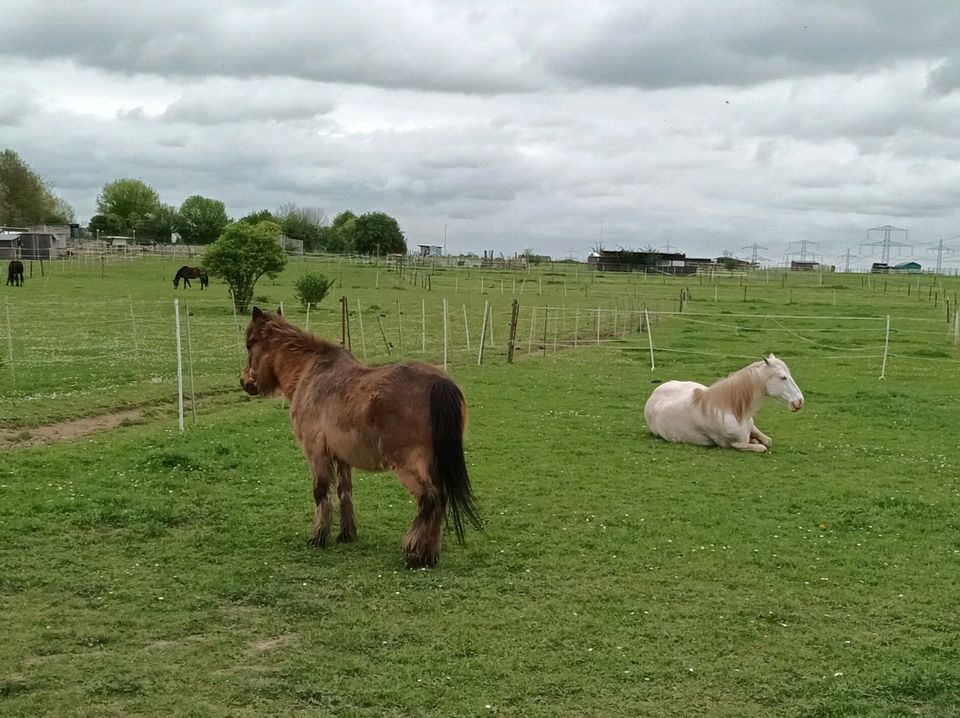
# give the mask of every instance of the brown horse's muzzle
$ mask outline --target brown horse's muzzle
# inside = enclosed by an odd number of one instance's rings
[[[248,368],[245,368],[241,374],[240,381],[241,387],[250,395],[255,395],[259,394],[259,389],[253,376],[253,372]]]

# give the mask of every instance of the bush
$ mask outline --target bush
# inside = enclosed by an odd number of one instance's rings
[[[334,280],[317,273],[306,273],[297,279],[294,284],[296,296],[304,307],[311,305],[317,305],[322,301],[334,284]]]

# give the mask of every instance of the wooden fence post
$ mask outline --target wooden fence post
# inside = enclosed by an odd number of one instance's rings
[[[515,298],[512,303],[511,318],[508,345],[508,363],[513,363],[513,359],[514,353],[519,312],[519,302]]]

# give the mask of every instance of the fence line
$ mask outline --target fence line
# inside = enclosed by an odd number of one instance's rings
[[[406,356],[440,363],[451,369],[486,360],[505,361],[510,350],[520,356],[545,356],[552,350],[615,345],[628,352],[649,351],[652,368],[656,366],[656,354],[741,357],[701,350],[715,334],[734,331],[743,342],[753,341],[752,331],[768,338],[781,334],[797,339],[816,358],[881,360],[879,325],[883,317],[741,314],[657,311],[648,307],[626,308],[623,301],[614,307],[532,303],[511,332],[505,296],[487,292],[482,312],[461,302],[461,311],[449,312],[449,296],[437,295],[429,301],[420,297],[397,301],[396,308],[377,309],[345,301],[340,312],[313,310],[308,319],[300,309],[291,309],[286,319],[339,340],[343,322],[355,322],[364,359],[374,363],[397,360],[397,348]],[[59,303],[17,306],[5,303],[7,371],[0,372],[0,400],[44,403],[66,396],[94,395],[93,387],[138,403],[147,397],[183,395],[183,346],[170,335],[178,332],[179,299],[174,300],[174,316],[169,315],[170,299],[137,301],[122,299],[66,307]],[[232,386],[246,359],[241,340],[247,318],[238,316],[230,299],[195,299],[184,304],[187,338],[186,357],[193,413],[198,396]],[[913,348],[930,346],[934,336],[943,338],[936,348],[951,347],[957,321],[939,331],[924,328],[930,320],[891,318],[887,346],[888,362],[880,370],[883,377],[911,359],[960,364],[950,356],[922,356]],[[421,341],[403,341],[403,313],[419,312]],[[839,333],[852,334],[868,345],[836,346],[819,340]],[[364,330],[370,319],[384,331],[385,344],[366,344]],[[103,305],[115,306],[125,318],[99,320]],[[654,344],[654,326],[665,326]],[[400,345],[394,349],[386,337],[394,337]],[[737,319],[751,319],[751,324],[736,324]],[[526,293],[536,299],[536,285]],[[476,336],[469,336],[471,322]],[[692,325],[684,334],[684,322]]]

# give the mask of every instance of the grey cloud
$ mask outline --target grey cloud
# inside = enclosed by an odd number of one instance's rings
[[[935,95],[947,95],[960,88],[960,65],[955,58],[947,58],[936,65],[930,72],[928,76],[928,90]]]
[[[36,59],[55,57],[73,59],[85,66],[116,72],[188,77],[215,75],[239,77],[295,77],[310,80],[469,93],[526,91],[534,87],[536,71],[527,67],[513,39],[464,21],[463,17],[421,4],[370,3],[361,11],[351,0],[331,0],[317,4],[283,3],[265,6],[260,3],[234,2],[215,11],[203,3],[131,1],[121,5],[105,0],[87,2],[23,3],[0,24],[0,53]]]
[[[0,127],[20,125],[39,112],[39,92],[32,86],[21,81],[8,84],[0,84]]]
[[[309,83],[293,83],[276,81],[268,84],[253,82],[229,83],[207,83],[187,89],[180,98],[168,106],[160,117],[161,121],[202,125],[215,125],[224,123],[273,121],[278,122],[309,118],[330,113],[336,106],[335,100],[326,88]]]
[[[123,176],[141,177],[172,205],[195,193],[223,200],[232,216],[289,202],[337,211],[386,211],[397,217],[411,242],[440,242],[448,224],[451,250],[512,252],[527,246],[548,254],[584,256],[598,239],[601,221],[607,246],[671,246],[706,257],[759,240],[775,258],[796,238],[812,238],[828,256],[860,241],[866,228],[890,222],[939,236],[956,234],[960,216],[960,93],[953,92],[955,9],[929,3],[705,3],[587,4],[571,2],[406,4],[383,23],[384,4],[360,12],[342,1],[273,7],[233,0],[214,11],[180,1],[152,4],[1,2],[5,24],[0,27],[0,52],[32,58],[63,57],[58,61],[8,60],[0,90],[0,107],[17,106],[22,112],[0,112],[4,145],[15,149],[71,202],[85,221],[104,182]]]
[[[960,9],[932,0],[907,3],[838,2],[802,0],[754,2],[627,4],[583,27],[575,37],[555,32],[539,49],[544,65],[578,82],[658,88],[698,85],[744,86],[782,78],[834,73],[861,72],[908,59],[936,57],[953,50],[960,30]]]

